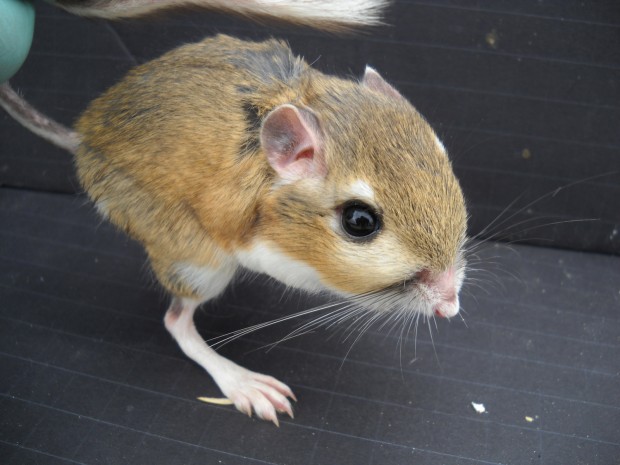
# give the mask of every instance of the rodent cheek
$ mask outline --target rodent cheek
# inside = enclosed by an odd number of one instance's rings
[[[320,272],[333,287],[351,294],[357,295],[387,288],[397,283],[404,281],[409,274],[411,264],[402,258],[402,251],[394,237],[388,231],[382,230],[373,239],[365,241],[357,241],[353,239],[344,237],[341,233],[333,232],[333,246],[324,254],[324,262],[320,268]]]

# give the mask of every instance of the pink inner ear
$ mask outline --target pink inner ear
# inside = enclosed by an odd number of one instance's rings
[[[314,149],[312,148],[308,148],[310,149],[306,149],[297,154],[296,159],[298,160],[306,158],[307,159],[312,159],[314,156]]]
[[[283,179],[294,180],[310,177],[321,177],[327,174],[320,148],[320,129],[315,115],[308,110],[301,110],[290,104],[285,104],[276,108],[265,118],[261,130],[261,145],[265,151],[269,163]]]

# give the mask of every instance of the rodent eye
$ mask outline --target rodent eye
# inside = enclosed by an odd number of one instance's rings
[[[342,227],[346,233],[354,238],[362,238],[370,236],[377,232],[380,228],[381,224],[377,214],[371,207],[363,203],[357,202],[350,202],[345,204],[342,210]]]

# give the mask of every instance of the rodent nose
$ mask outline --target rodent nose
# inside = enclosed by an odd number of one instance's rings
[[[454,266],[442,272],[434,272],[425,269],[416,274],[416,282],[423,285],[433,290],[437,296],[438,300],[433,303],[432,310],[435,316],[442,318],[450,318],[456,315],[459,309],[458,298],[456,286],[456,271]]]
[[[456,291],[453,287],[448,293],[444,294],[444,298],[446,302],[450,303],[454,303],[456,299]]]
[[[435,315],[441,318],[451,318],[458,314],[459,310],[459,306],[457,300],[453,302],[447,303],[446,302],[440,303],[435,306],[433,311]]]
[[[419,272],[415,275],[416,281],[438,290],[446,301],[452,302],[456,299],[455,278],[455,268],[453,267],[439,273],[425,269]]]

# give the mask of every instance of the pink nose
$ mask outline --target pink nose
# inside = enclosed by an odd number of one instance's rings
[[[455,271],[454,267],[439,273],[428,270],[421,271],[418,275],[418,281],[433,290],[439,296],[439,301],[434,303],[433,310],[434,315],[441,318],[449,318],[458,313],[458,301],[456,285]]]
[[[441,295],[444,301],[448,303],[453,303],[456,299],[455,274],[455,269],[452,267],[445,271],[440,273],[434,273],[428,270],[421,271],[418,276],[420,281],[426,285],[438,291]]]

